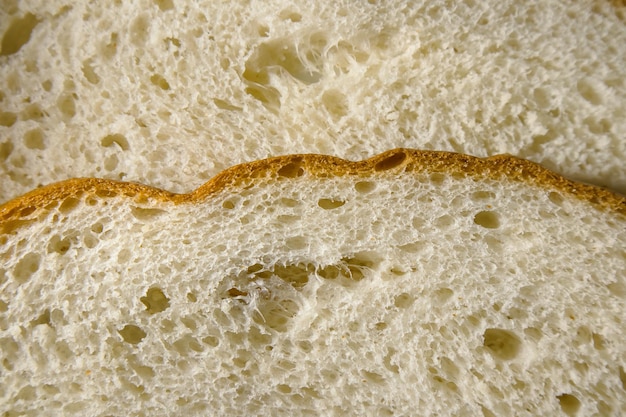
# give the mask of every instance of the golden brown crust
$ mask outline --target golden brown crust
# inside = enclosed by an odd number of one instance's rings
[[[507,179],[515,181],[522,181],[548,189],[561,191],[591,203],[601,209],[626,215],[626,198],[601,188],[569,180],[535,163],[508,155],[501,155],[485,158],[479,158],[456,153],[436,151],[425,151],[399,148],[385,152],[366,160],[354,162],[326,155],[286,155],[238,165],[225,170],[191,193],[177,194],[143,185],[102,179],[72,179],[40,188],[0,206],[0,224],[18,220],[39,208],[58,204],[68,198],[76,198],[85,195],[101,198],[117,196],[125,196],[139,202],[151,199],[178,204],[199,202],[211,195],[228,187],[247,186],[262,178],[294,178],[305,174],[316,177],[351,176],[368,176],[386,171],[390,173],[407,172],[447,173],[456,176],[467,176],[479,179]]]

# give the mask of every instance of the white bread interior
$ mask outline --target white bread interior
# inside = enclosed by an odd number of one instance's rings
[[[238,163],[289,153],[321,153],[359,160],[395,147],[446,150],[481,156],[507,153],[537,161],[571,178],[626,192],[626,6],[619,0],[446,1],[305,1],[283,2],[147,0],[133,1],[3,0],[0,15],[0,203],[41,185],[72,177],[99,177],[140,182],[177,192],[189,192],[223,169]]]
[[[192,195],[177,196],[139,186],[74,182],[0,208],[0,411],[6,415],[274,415],[287,412],[291,415],[614,416],[626,414],[626,226],[626,199],[604,193],[581,199],[586,186],[537,180],[548,174],[534,165],[505,158],[485,162],[463,157],[398,150],[358,165],[323,157],[300,156],[234,168]]]

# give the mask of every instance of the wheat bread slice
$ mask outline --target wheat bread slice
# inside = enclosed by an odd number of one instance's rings
[[[606,190],[569,181],[533,163],[504,155],[482,159],[458,154],[397,149],[357,163],[321,155],[292,155],[235,166],[189,194],[175,194],[141,185],[93,179],[72,180],[35,191],[0,207],[0,411],[6,415],[262,415],[284,413],[295,415],[623,415],[626,411],[626,357],[624,316],[626,311],[626,199]]]

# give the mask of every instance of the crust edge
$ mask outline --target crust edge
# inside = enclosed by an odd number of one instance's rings
[[[279,156],[233,166],[220,173],[190,193],[178,194],[141,184],[94,178],[84,178],[70,179],[42,187],[14,199],[0,206],[0,224],[18,220],[36,210],[59,202],[71,197],[76,198],[85,194],[100,198],[119,196],[130,198],[139,203],[153,200],[178,204],[191,204],[201,202],[213,194],[228,188],[251,184],[263,178],[297,177],[304,172],[315,177],[357,176],[364,177],[378,174],[403,172],[412,173],[430,172],[472,177],[476,179],[503,179],[524,182],[550,190],[563,192],[589,203],[599,209],[626,215],[626,197],[603,188],[570,180],[536,163],[509,155],[498,155],[485,158],[480,158],[452,152],[419,150],[403,148],[396,148],[361,161],[350,161],[333,156],[316,154],[298,154]]]

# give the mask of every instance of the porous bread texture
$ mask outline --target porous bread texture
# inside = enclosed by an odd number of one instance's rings
[[[450,169],[430,169],[421,160],[432,154],[400,150],[355,165],[321,156],[299,156],[236,167],[193,196],[154,194],[142,187],[94,183],[70,184],[65,198],[35,207],[22,206],[22,225],[3,227],[0,278],[0,392],[2,413],[86,415],[266,415],[289,410],[291,415],[506,415],[617,416],[626,413],[626,361],[624,315],[626,308],[626,217],[549,183],[529,180],[522,169],[484,171],[476,159],[442,154]],[[3,215],[20,205],[0,207]],[[609,195],[600,190],[596,201]]]
[[[122,2],[8,0],[0,10],[0,201],[6,201],[37,186],[67,178],[91,176],[136,181],[177,192],[189,192],[229,165],[285,153],[326,153],[357,160],[397,147],[449,150],[483,156],[506,152],[537,161],[569,177],[626,192],[626,65],[626,6],[618,1],[442,1],[326,2],[298,1],[230,2],[169,0]]]

